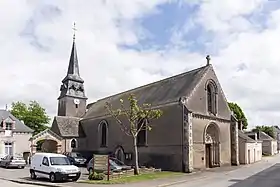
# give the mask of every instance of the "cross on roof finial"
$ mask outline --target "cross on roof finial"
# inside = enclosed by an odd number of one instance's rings
[[[206,56],[207,64],[208,65],[210,65],[210,61],[211,59],[210,55],[208,55]]]
[[[74,32],[73,35],[73,39],[75,42],[75,32],[77,31],[76,27],[76,23],[74,21],[73,27],[74,28],[72,28]]]

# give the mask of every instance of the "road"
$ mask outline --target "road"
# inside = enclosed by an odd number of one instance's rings
[[[268,158],[267,161],[254,164],[235,170],[228,172],[222,173],[218,172],[212,173],[205,173],[205,176],[189,181],[183,182],[179,184],[172,185],[172,187],[280,187],[280,157],[278,154],[276,157]]]
[[[180,178],[164,179],[148,181],[137,183],[130,184],[112,185],[115,187],[164,187],[168,186],[173,187],[280,187],[280,155],[272,157],[267,157],[262,161],[254,164],[248,165],[241,167],[234,167],[222,168],[211,169],[207,171],[181,177]],[[13,179],[19,179],[30,180],[28,168],[22,169],[8,169],[0,168],[0,178]],[[61,184],[62,186],[75,187],[100,187],[105,185],[88,185],[79,183],[71,182]],[[6,186],[11,187],[29,187],[28,185],[24,186],[19,184],[11,183],[6,182]],[[82,168],[82,172],[83,174],[81,179],[84,180],[88,177],[87,176],[85,168]],[[4,181],[0,181],[0,186],[5,186]],[[45,181],[41,181],[44,183],[50,183]]]
[[[34,185],[20,184],[7,181],[3,180],[0,180],[0,186],[2,187],[6,186],[7,187],[34,187]]]

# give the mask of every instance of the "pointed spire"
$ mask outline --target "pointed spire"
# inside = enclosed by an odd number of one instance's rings
[[[77,80],[75,81],[83,82],[82,78],[80,77],[79,68],[77,53],[75,41],[76,36],[75,33],[76,29],[76,25],[74,22],[74,24],[73,31],[74,29],[73,37],[73,41],[71,53],[69,62],[67,74],[65,78],[64,77],[63,82],[67,80],[68,79]]]

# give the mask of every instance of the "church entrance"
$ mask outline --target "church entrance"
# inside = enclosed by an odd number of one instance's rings
[[[216,124],[212,123],[206,127],[205,134],[205,141],[204,139],[205,147],[205,164],[206,168],[219,167],[220,165],[220,141],[219,132],[219,128]]]

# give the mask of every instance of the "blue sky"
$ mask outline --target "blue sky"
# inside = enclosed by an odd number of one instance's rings
[[[206,63],[205,56],[210,53],[212,63],[228,100],[237,102],[243,108],[249,119],[251,126],[267,123],[272,124],[279,124],[280,118],[280,101],[274,99],[280,92],[278,80],[280,68],[279,64],[280,58],[279,52],[280,44],[280,1],[256,0],[195,0],[190,3],[186,0],[155,0],[151,1],[143,0],[116,1],[92,0],[83,3],[73,0],[65,0],[59,1],[51,0],[38,2],[34,1],[20,1],[15,5],[13,1],[3,0],[0,4],[0,21],[5,24],[0,25],[0,39],[1,71],[0,78],[4,80],[9,76],[9,82],[3,83],[6,93],[0,100],[0,107],[17,100],[27,101],[36,99],[45,107],[51,116],[56,115],[57,103],[57,98],[61,81],[66,73],[72,41],[72,25],[75,20],[78,29],[76,37],[80,70],[90,102],[109,95],[145,84],[201,66]]]

